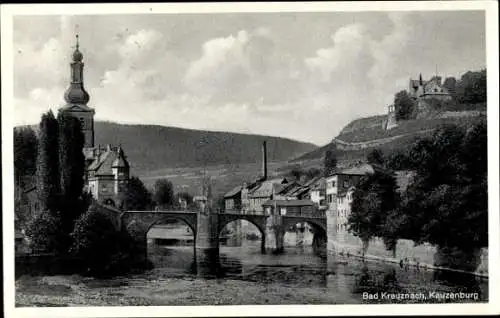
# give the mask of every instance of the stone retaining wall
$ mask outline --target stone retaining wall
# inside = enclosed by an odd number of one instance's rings
[[[424,244],[415,246],[412,240],[398,240],[395,258],[392,251],[387,251],[382,240],[377,238],[371,241],[365,254],[365,258],[388,262],[398,263],[407,266],[432,269],[449,270],[457,272],[473,273],[471,272],[452,269],[435,265],[435,259],[437,250],[436,247],[429,244]],[[328,250],[333,253],[353,256],[358,257],[362,257],[362,243],[360,239],[349,233],[344,233],[342,240],[329,240],[328,245]],[[479,265],[473,274],[483,277],[488,277],[488,248],[483,248],[480,252],[480,256]]]

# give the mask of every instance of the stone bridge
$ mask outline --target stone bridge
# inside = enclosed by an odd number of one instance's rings
[[[115,210],[114,215],[118,217],[117,227],[127,231],[134,239],[138,246],[139,250],[144,251],[147,258],[147,233],[154,225],[173,219],[183,221],[191,230],[194,237],[195,247],[197,251],[203,250],[203,252],[210,250],[215,251],[218,255],[220,233],[226,225],[234,221],[245,220],[251,223],[257,227],[261,234],[261,252],[266,254],[266,251],[278,252],[282,252],[284,248],[284,235],[287,229],[299,223],[308,223],[312,228],[314,232],[313,247],[317,247],[326,242],[327,234],[327,229],[326,218],[324,214],[296,215],[275,215],[253,214],[243,214],[236,211],[229,211],[226,213],[220,213],[205,211],[123,211],[118,215]]]

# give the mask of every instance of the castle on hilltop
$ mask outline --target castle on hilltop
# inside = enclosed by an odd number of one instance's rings
[[[419,79],[415,80],[410,78],[407,92],[411,98],[415,100],[417,106],[415,112],[417,118],[422,116],[428,113],[430,109],[429,102],[431,100],[435,100],[444,101],[451,100],[452,97],[445,87],[443,87],[442,81],[442,77],[437,75],[432,77],[426,81],[422,79],[422,75],[420,73]],[[384,125],[387,130],[391,129],[397,126],[396,113],[395,105],[392,104],[388,106],[388,115]]]
[[[90,97],[84,87],[83,74],[84,63],[83,62],[83,55],[79,50],[78,34],[76,37],[76,48],[72,55],[70,84],[64,95],[66,105],[60,108],[59,112],[71,115],[80,121],[82,130],[84,137],[85,177],[85,191],[90,192],[96,200],[105,204],[119,206],[118,197],[123,192],[125,186],[129,179],[130,167],[123,150],[121,146],[101,145],[95,146],[94,141],[95,132],[94,129],[94,120],[95,110],[87,105],[89,101]]]

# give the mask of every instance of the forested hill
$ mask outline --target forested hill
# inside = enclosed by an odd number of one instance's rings
[[[262,142],[267,140],[267,153],[268,161],[285,161],[316,149],[315,145],[282,138],[257,135],[231,133],[227,132],[216,132],[150,125],[128,125],[109,122],[95,121],[95,145],[104,145],[109,144],[116,145],[121,144],[135,173],[141,173],[146,171],[176,167],[191,167],[207,165],[222,164],[260,163],[262,159]],[[38,127],[34,127],[36,131]]]

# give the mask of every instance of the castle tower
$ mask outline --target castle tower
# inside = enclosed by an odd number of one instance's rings
[[[125,190],[126,183],[129,178],[129,171],[130,169],[128,161],[127,161],[121,146],[117,149],[117,158],[113,161],[112,166],[112,172],[114,176],[114,192],[116,196]]]
[[[76,47],[72,57],[72,61],[70,64],[70,84],[64,95],[66,105],[59,110],[71,115],[79,120],[81,124],[84,137],[84,153],[86,158],[89,159],[93,157],[94,139],[94,120],[95,110],[87,106],[90,98],[84,87],[83,72],[84,65],[83,60],[83,55],[79,50],[79,39],[77,34],[76,37]]]

